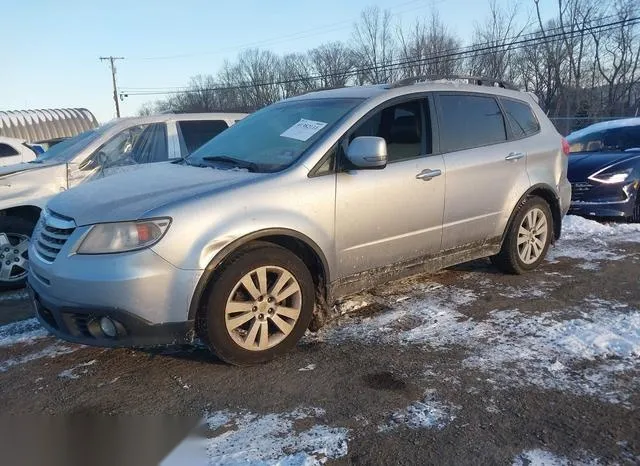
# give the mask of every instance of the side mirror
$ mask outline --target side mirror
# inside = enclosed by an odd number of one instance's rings
[[[356,167],[360,169],[381,169],[386,167],[387,161],[387,145],[384,138],[371,136],[361,136],[356,138],[348,145],[346,156],[349,161]]]

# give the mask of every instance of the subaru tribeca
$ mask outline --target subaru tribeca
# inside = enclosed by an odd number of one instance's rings
[[[519,274],[538,267],[552,242],[560,236],[562,217],[569,208],[571,189],[567,179],[567,145],[530,95],[490,81],[465,80],[414,82],[318,91],[275,103],[245,118],[183,160],[153,166],[142,172],[121,174],[81,186],[56,196],[41,215],[29,251],[31,265],[28,279],[33,305],[42,324],[54,334],[69,341],[102,346],[145,346],[202,341],[224,361],[240,365],[264,362],[293,347],[313,322],[318,323],[337,298],[406,275],[435,270],[487,256],[503,271]]]

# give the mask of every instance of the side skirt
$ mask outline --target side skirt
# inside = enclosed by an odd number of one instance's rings
[[[435,255],[425,256],[407,261],[400,262],[387,266],[352,275],[332,282],[329,286],[327,303],[331,305],[338,299],[391,281],[422,273],[432,273],[451,266],[494,255],[500,251],[501,243],[501,238],[499,237],[485,242],[468,244],[464,246],[439,253]]]

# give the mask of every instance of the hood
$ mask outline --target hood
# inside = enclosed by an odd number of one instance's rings
[[[602,169],[614,164],[640,156],[640,152],[632,151],[627,152],[583,152],[573,153],[568,156],[568,175],[569,181],[574,182],[586,181],[589,176]]]
[[[8,176],[13,174],[43,167],[43,165],[35,163],[20,163],[18,164],[4,166],[0,167],[0,177]]]
[[[60,214],[73,218],[78,226],[96,223],[132,220],[142,218],[145,213],[176,201],[207,193],[211,193],[229,186],[249,181],[263,175],[236,170],[222,170],[167,163],[160,163],[129,172],[114,175],[78,186],[55,197],[48,205],[50,209]]]

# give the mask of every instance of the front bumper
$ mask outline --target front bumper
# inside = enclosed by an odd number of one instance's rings
[[[102,346],[148,346],[177,343],[193,340],[193,322],[189,321],[188,315],[192,297],[202,271],[178,269],[149,249],[117,254],[93,255],[77,255],[68,250],[74,242],[73,236],[52,262],[39,255],[33,241],[29,250],[30,263],[28,281],[32,298],[32,305],[43,325],[60,338],[79,343]],[[117,338],[109,338],[100,331],[99,323],[100,317],[109,317],[117,323],[118,333]],[[83,231],[76,231],[73,235],[80,235]]]
[[[64,340],[87,345],[105,347],[150,347],[162,345],[172,345],[192,343],[195,338],[193,321],[153,324],[135,315],[120,309],[107,309],[91,307],[71,307],[49,300],[35,292],[32,287],[28,286],[29,295],[33,310],[41,324],[51,333]],[[113,337],[106,336],[99,325],[102,317],[109,317],[117,329],[117,335]]]
[[[636,203],[636,199],[638,195],[638,181],[626,184],[610,185],[594,184],[590,182],[577,182],[573,184],[573,194],[569,214],[578,215],[588,217],[597,217],[624,218],[632,216]]]

